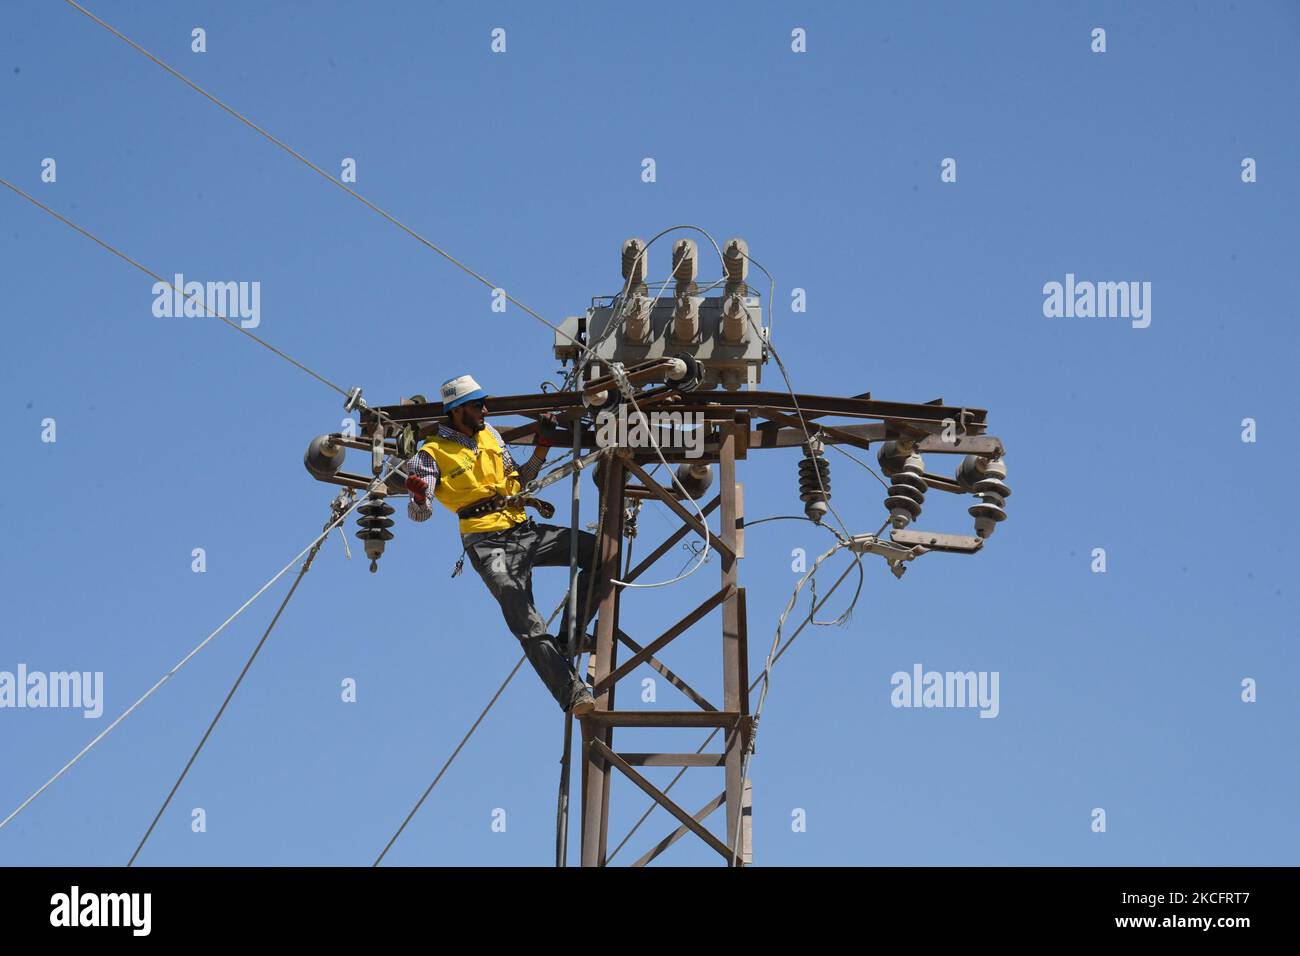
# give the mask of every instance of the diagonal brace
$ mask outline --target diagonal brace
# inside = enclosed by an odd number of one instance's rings
[[[661,558],[691,530],[690,526],[684,524],[675,531],[657,548],[637,565],[624,579],[628,583],[635,581],[639,576]],[[706,517],[719,506],[721,499],[720,495],[715,495],[713,499],[702,508],[702,512]]]
[[[715,608],[729,598],[735,589],[733,585],[727,585],[713,595],[671,627],[649,645],[636,653],[625,662],[595,683],[591,691],[594,697],[599,697],[615,683],[629,673],[687,630]]]
[[[734,549],[720,538],[713,534],[709,528],[670,494],[633,460],[627,459],[624,463],[642,482],[645,488],[661,500],[685,523],[708,541],[710,546],[730,560],[735,560],[736,556]]]
[[[718,852],[730,863],[732,855],[731,850],[683,809],[638,773],[616,753],[597,737],[592,737],[589,742],[592,750],[620,771],[639,788],[658,803],[707,844]]]
[[[635,867],[644,867],[681,838],[687,831],[686,826],[680,826],[630,866]],[[725,801],[725,790],[713,799],[694,815],[694,819],[701,823]]]
[[[646,663],[658,672],[675,687],[702,709],[708,711],[714,711],[718,709],[670,669],[651,655],[646,659]],[[645,649],[621,630],[616,631],[616,638],[635,653],[640,653]]]

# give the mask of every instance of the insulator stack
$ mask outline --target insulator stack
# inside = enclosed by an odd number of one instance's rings
[[[727,294],[740,291],[748,275],[748,268],[749,262],[747,241],[740,238],[732,238],[726,243],[723,258],[723,265],[727,282],[729,287],[725,290]]]
[[[674,244],[672,252],[672,268],[675,281],[675,301],[671,329],[671,339],[679,343],[693,343],[699,335],[699,308],[703,298],[699,296],[696,281],[698,269],[698,255],[696,245],[692,239],[682,239]]]
[[[892,441],[883,443],[878,452],[878,460],[884,473],[891,481],[884,504],[890,511],[890,521],[893,528],[902,530],[919,517],[923,506],[928,485],[924,477],[924,462],[912,445]]]
[[[1006,467],[1004,462],[991,460],[971,455],[965,458],[956,475],[957,482],[976,496],[980,502],[969,509],[969,513],[975,520],[976,534],[981,538],[988,538],[996,528],[996,524],[1006,519],[1005,500],[1012,492],[1006,482]]]
[[[672,324],[672,339],[679,343],[693,343],[699,336],[700,325],[699,312],[701,297],[689,295],[679,295],[675,301]]]
[[[805,456],[799,463],[799,477],[800,499],[805,502],[805,513],[813,521],[819,524],[829,509],[828,502],[831,496],[830,489],[830,464],[823,456],[822,449],[818,446],[811,448],[805,445]]]
[[[892,526],[897,529],[904,529],[920,515],[928,485],[922,476],[920,467],[908,466],[892,477],[885,504],[889,509]]]
[[[647,296],[639,294],[634,294],[629,296],[624,306],[624,338],[628,343],[645,345],[649,343],[651,336],[651,299]]]
[[[725,247],[723,263],[726,280],[722,305],[722,317],[720,329],[721,340],[729,344],[739,344],[746,341],[749,316],[744,299],[748,292],[745,281],[748,274],[748,246],[744,239],[736,238],[728,241]],[[723,382],[729,390],[733,385]]]
[[[676,285],[675,294],[679,297],[696,294],[695,282],[698,270],[698,255],[695,241],[685,237],[674,244],[672,252],[672,270]]]
[[[360,528],[356,536],[364,542],[366,556],[371,559],[370,569],[371,573],[377,572],[377,560],[383,554],[386,542],[395,537],[389,529],[396,523],[389,517],[396,510],[385,502],[383,495],[372,492],[358,509],[362,517],[357,521]]]

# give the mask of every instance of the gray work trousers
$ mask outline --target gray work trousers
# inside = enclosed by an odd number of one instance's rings
[[[546,631],[546,623],[535,608],[532,587],[532,568],[538,566],[569,566],[570,560],[571,528],[537,523],[530,520],[512,529],[467,534],[462,536],[467,556],[501,607],[507,626],[519,641],[528,659],[561,708],[566,711],[586,686],[574,670],[571,659],[560,650],[567,637],[568,605],[566,600],[558,641]],[[592,609],[587,608],[587,591],[594,566],[595,535],[579,531],[578,554],[579,574],[577,580],[579,616],[578,635],[585,633]]]

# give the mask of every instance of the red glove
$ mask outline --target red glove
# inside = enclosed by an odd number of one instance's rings
[[[427,482],[417,476],[408,476],[406,484],[408,490],[414,500],[418,503],[422,505],[426,503],[428,486]]]
[[[557,427],[555,413],[542,413],[535,434],[535,445],[540,448],[549,448],[555,445]]]

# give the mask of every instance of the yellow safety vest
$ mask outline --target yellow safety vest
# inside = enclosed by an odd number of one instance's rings
[[[439,476],[434,493],[435,498],[453,513],[496,494],[509,495],[518,493],[521,487],[516,471],[506,474],[502,447],[491,430],[485,428],[477,434],[478,453],[454,440],[434,435],[420,448],[434,458]],[[505,530],[526,521],[527,516],[522,508],[511,508],[480,517],[459,520],[460,534]]]

